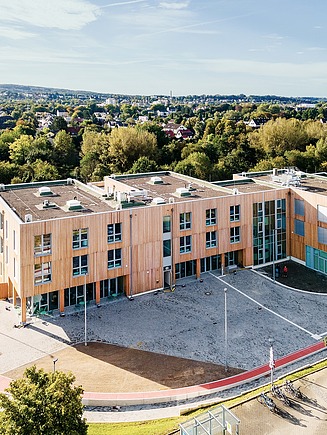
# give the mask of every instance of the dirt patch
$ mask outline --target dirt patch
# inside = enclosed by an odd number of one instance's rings
[[[141,350],[100,343],[90,343],[86,346],[81,344],[74,347],[70,347],[51,355],[40,359],[34,363],[38,367],[51,372],[54,368],[54,359],[59,358],[55,365],[56,370],[67,372],[71,371],[76,377],[76,385],[82,385],[85,391],[94,392],[129,392],[159,390],[189,386],[212,381],[235,375],[244,371],[234,368],[228,368],[227,374],[223,366],[210,363],[206,363],[182,358],[173,357]],[[32,363],[8,372],[4,375],[15,379],[22,376],[26,368]]]

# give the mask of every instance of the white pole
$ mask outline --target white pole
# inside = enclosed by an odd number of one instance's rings
[[[227,361],[227,351],[228,347],[227,336],[227,288],[224,288],[224,292],[225,310],[225,372],[229,371],[228,370]]]
[[[276,275],[275,270],[275,230],[273,230],[273,281],[275,282]]]
[[[86,271],[84,274],[84,316],[85,338],[85,346],[87,346],[87,321],[86,300]]]

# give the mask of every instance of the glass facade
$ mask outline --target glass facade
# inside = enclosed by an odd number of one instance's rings
[[[202,273],[213,270],[217,270],[221,268],[221,256],[219,255],[212,255],[214,256],[204,257],[206,258],[201,258],[200,263],[201,269],[201,273]]]
[[[282,259],[286,257],[286,203],[285,199],[279,199],[277,200],[267,201],[253,204],[253,264],[256,265],[262,264],[276,260]]]
[[[306,246],[306,266],[317,271],[327,274],[327,253],[321,250],[316,249],[310,246]]]
[[[183,278],[187,276],[191,276],[196,274],[196,260],[191,260],[185,262],[179,263],[175,265],[175,279]]]

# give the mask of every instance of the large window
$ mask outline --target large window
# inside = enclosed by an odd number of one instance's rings
[[[191,212],[186,212],[188,213],[181,213],[180,216],[180,230],[192,229],[191,228]]]
[[[298,220],[299,219],[294,219],[294,233],[298,235],[303,236],[305,235],[305,232],[304,221]]]
[[[319,227],[318,228],[318,243],[325,244],[327,244],[327,228]]]
[[[207,209],[206,212],[206,226],[215,225],[217,222],[217,209],[215,208],[213,209]]]
[[[83,228],[79,229],[73,230],[73,249],[79,249],[88,247],[88,228]]]
[[[124,293],[124,278],[125,277],[121,276],[120,277],[109,279],[104,280],[100,281],[100,298],[109,297],[116,297]]]
[[[39,263],[34,265],[34,284],[36,285],[46,283],[50,281],[51,281],[51,262],[45,262],[43,263]]]
[[[84,275],[88,273],[88,255],[84,255],[80,256],[77,256],[73,257],[73,276],[77,276]]]
[[[168,215],[163,217],[163,233],[167,233],[171,232],[171,216]]]
[[[163,257],[167,257],[171,256],[171,240],[164,240],[163,243]]]
[[[296,214],[300,216],[304,216],[304,200],[294,199],[294,208],[295,214]]]
[[[192,238],[189,234],[189,236],[184,236],[180,237],[180,253],[187,253],[192,251]]]
[[[189,260],[191,261],[182,262],[175,265],[175,279],[183,278],[189,276],[195,275],[196,273],[196,260]]]
[[[109,243],[113,243],[122,241],[122,225],[121,223],[117,223],[115,224],[108,224],[107,230],[108,242]]]
[[[121,250],[119,247],[119,249],[115,249],[111,250],[108,251],[108,269],[116,268],[121,267],[122,263],[122,259]]]
[[[230,243],[236,243],[240,242],[240,227],[232,227],[234,228],[230,228]]]
[[[216,231],[206,232],[206,248],[212,248],[217,246],[217,233]]]
[[[235,222],[240,221],[240,205],[233,205],[235,206],[230,206],[230,220],[231,222]]]
[[[204,257],[206,258],[201,258],[200,263],[201,269],[201,273],[203,273],[212,270],[216,270],[221,268],[221,256],[219,255],[212,255],[214,256]]]
[[[51,234],[49,233],[50,234],[46,234],[34,236],[34,255],[46,255],[51,254]]]
[[[65,307],[73,305],[84,305],[84,295],[85,289],[86,291],[86,301],[90,301],[95,299],[95,287],[94,283],[86,283],[86,289],[85,288],[83,283],[83,285],[75,286],[69,288],[65,288],[64,293],[64,305]]]

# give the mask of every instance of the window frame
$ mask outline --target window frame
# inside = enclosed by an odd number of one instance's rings
[[[108,250],[107,257],[107,266],[108,270],[114,269],[122,267],[122,249],[120,248],[116,248],[114,249]],[[112,255],[112,259],[108,257]]]
[[[51,282],[52,280],[52,266],[51,261],[46,261],[48,262],[44,262],[36,263],[34,265],[34,275],[33,273],[34,279],[34,285],[40,285]]]
[[[89,243],[89,233],[88,228],[81,228],[73,230],[73,234],[72,245],[73,250],[83,249],[88,247]]]
[[[179,220],[180,226],[179,224],[180,228],[181,231],[188,230],[192,228],[192,212],[182,212],[184,213],[180,213],[180,222]]]
[[[107,243],[110,244],[123,241],[122,240],[122,223],[120,222],[116,223],[108,224],[107,227]],[[112,231],[109,235],[109,230],[112,229]]]
[[[34,256],[50,255],[52,252],[52,233],[47,233],[43,234],[34,236]],[[37,237],[38,238],[40,238],[40,243],[36,244]]]
[[[217,208],[206,209],[206,226],[210,226],[218,224],[217,223]]]
[[[181,236],[180,239],[180,254],[184,254],[192,252],[192,237],[191,235],[187,235],[185,236]]]
[[[217,231],[208,231],[210,232],[206,232],[206,249],[214,248],[218,246],[218,244]]]
[[[237,227],[231,227],[230,230],[230,243],[232,244],[239,243],[241,240],[241,231],[240,226],[235,226]]]
[[[239,222],[240,220],[240,204],[236,204],[238,205],[231,205],[230,208],[230,222]]]
[[[72,261],[72,267],[73,277],[81,276],[89,274],[88,273],[88,254],[83,254],[85,255],[73,256]]]

